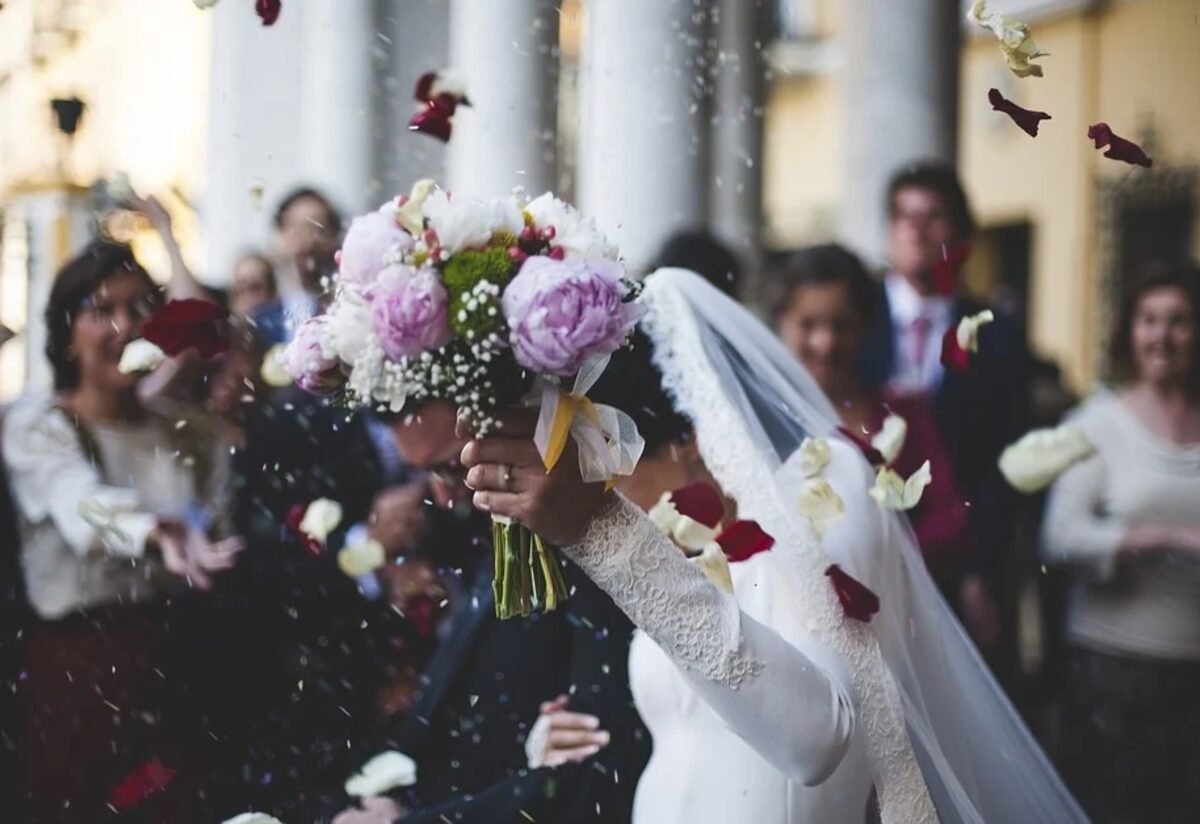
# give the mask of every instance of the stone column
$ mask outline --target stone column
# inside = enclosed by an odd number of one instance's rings
[[[504,195],[520,184],[532,197],[553,188],[555,177],[558,17],[554,0],[453,0],[450,17],[450,65],[463,77],[471,107],[460,107],[454,119],[453,137],[447,149],[447,186],[452,190],[489,198]]]
[[[585,5],[585,29],[581,68],[581,120],[579,132],[578,203],[618,245],[631,268],[647,266],[671,232],[705,225],[707,188],[706,169],[707,125],[703,119],[707,78],[704,51],[707,28],[707,4],[696,5],[692,0],[592,0]]]
[[[761,255],[763,106],[765,85],[764,28],[763,21],[766,11],[762,0],[721,0],[715,22],[717,49],[715,95],[711,109],[710,131],[712,142],[708,196],[710,208],[709,224],[713,233],[735,251],[744,266],[743,298],[752,300],[759,295],[755,277]]]
[[[301,120],[302,172],[306,182],[328,193],[336,205],[348,215],[365,212],[386,198],[376,177],[373,136],[378,123],[373,111],[374,55],[381,45],[376,33],[375,0],[313,0],[295,9],[302,14]]]
[[[840,6],[842,18],[838,28],[845,49],[843,99],[845,103],[844,160],[841,235],[873,263],[884,264],[886,222],[884,198],[888,178],[904,164],[925,159],[955,161],[957,133],[957,96],[959,69],[960,4],[954,0],[910,0],[902,10],[883,0],[846,0]]]

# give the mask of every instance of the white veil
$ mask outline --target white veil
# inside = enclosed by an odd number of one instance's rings
[[[664,268],[646,278],[643,300],[649,309],[644,325],[654,345],[654,359],[679,410],[693,422],[704,461],[722,487],[773,536],[808,611],[810,629],[844,658],[855,674],[860,730],[865,737],[885,823],[931,820],[930,801],[941,822],[1083,822],[1087,820],[975,650],[928,575],[907,520],[894,514],[882,517],[883,529],[865,529],[863,539],[828,548],[812,538],[780,470],[807,435],[835,438],[838,416],[819,388],[775,337],[753,315],[691,272]],[[823,572],[830,563],[836,563],[879,596],[881,608],[868,625],[846,619]],[[862,459],[862,489],[838,489],[840,496],[866,496],[872,472]]]

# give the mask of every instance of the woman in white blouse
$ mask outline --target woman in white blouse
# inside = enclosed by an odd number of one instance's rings
[[[23,397],[6,415],[2,447],[20,527],[20,559],[30,605],[37,619],[28,633],[25,660],[26,731],[30,821],[98,820],[107,813],[108,794],[122,777],[154,756],[167,759],[166,695],[182,685],[168,683],[169,622],[164,602],[171,592],[185,586],[208,587],[215,572],[231,567],[242,543],[235,538],[211,543],[202,529],[208,458],[207,446],[143,406],[136,391],[137,378],[117,368],[124,349],[159,302],[158,289],[125,245],[96,241],[59,272],[47,304],[47,354],[53,366],[56,393]]]
[[[1042,532],[1046,560],[1071,565],[1076,574],[1066,628],[1070,649],[1063,736],[1066,777],[1096,821],[1196,821],[1196,783],[1200,778],[1200,529],[1200,270],[1192,263],[1148,265],[1124,297],[1113,339],[1112,360],[1116,389],[1097,391],[1072,418],[1097,451],[1063,474],[1052,491]]]

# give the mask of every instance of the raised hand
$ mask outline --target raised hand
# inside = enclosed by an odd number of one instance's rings
[[[555,700],[541,703],[539,717],[532,728],[526,742],[526,752],[530,768],[556,767],[569,762],[581,762],[594,755],[610,742],[610,734],[600,728],[599,718],[591,715],[566,711],[570,699],[565,695],[560,695]]]

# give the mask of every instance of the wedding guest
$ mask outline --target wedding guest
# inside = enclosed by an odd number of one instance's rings
[[[109,792],[128,773],[155,757],[190,778],[200,773],[206,736],[190,724],[184,686],[172,680],[180,665],[169,622],[171,593],[212,586],[215,574],[232,567],[243,543],[237,537],[213,542],[193,524],[193,512],[213,495],[205,476],[207,446],[143,405],[136,390],[137,377],[117,368],[123,350],[160,300],[156,286],[125,245],[95,241],[59,272],[48,298],[46,351],[53,367],[55,394],[23,397],[6,415],[2,449],[20,526],[21,562],[28,599],[36,618],[29,630],[24,659],[25,734],[30,818],[40,822],[97,820],[108,815]],[[154,802],[173,820],[190,821],[182,793],[166,793]]]
[[[1070,566],[1075,579],[1067,620],[1069,659],[1063,736],[1065,776],[1095,821],[1183,822],[1195,819],[1195,789],[1200,767],[1200,593],[1200,497],[1200,269],[1192,262],[1147,264],[1129,286],[1117,315],[1110,356],[1113,388],[1097,390],[1071,418],[1095,448],[1095,454],[1064,472],[1052,489],[1043,534],[1045,559]]]
[[[954,595],[961,581],[963,561],[971,542],[967,521],[967,510],[955,479],[955,474],[925,397],[894,393],[866,382],[859,369],[863,348],[875,320],[875,287],[860,260],[841,245],[832,244],[807,248],[791,256],[776,274],[776,297],[772,312],[776,332],[796,356],[836,408],[845,427],[866,440],[880,431],[889,412],[902,418],[907,423],[907,436],[893,466],[905,478],[929,460],[933,482],[918,506],[908,513],[929,570],[945,594]]]
[[[251,317],[279,299],[279,292],[274,266],[268,257],[257,252],[246,252],[241,255],[234,264],[229,286],[229,309],[233,315],[241,317]]]
[[[695,272],[726,294],[736,299],[741,284],[742,270],[736,255],[724,244],[710,233],[702,229],[680,231],[668,238],[660,250],[650,271],[664,267],[677,267]]]
[[[997,470],[998,454],[1026,430],[1029,388],[1028,351],[1017,323],[998,310],[995,321],[981,331],[978,349],[967,372],[945,371],[940,362],[942,336],[963,318],[988,308],[963,290],[952,261],[967,248],[974,226],[967,197],[953,169],[937,163],[921,163],[900,169],[889,182],[886,198],[888,218],[887,250],[889,265],[879,297],[878,323],[863,353],[867,375],[896,393],[928,397],[958,483],[969,504],[969,521],[974,551],[966,557],[967,573],[954,600],[972,637],[983,650],[997,653],[1005,663],[1012,658],[1012,633],[1001,626],[996,597],[1013,595],[1001,590],[1004,562],[1011,539],[1013,494]]]
[[[632,626],[616,606],[572,564],[563,564],[571,595],[565,606],[546,614],[502,620],[495,617],[492,587],[493,568],[488,517],[469,512],[470,494],[459,455],[466,439],[455,432],[456,412],[448,402],[429,402],[393,421],[393,431],[407,465],[427,473],[431,498],[444,511],[467,509],[463,529],[429,535],[440,557],[456,559],[466,597],[421,681],[421,688],[403,722],[354,747],[362,762],[388,748],[405,752],[417,762],[417,784],[397,798],[372,798],[334,818],[337,824],[374,824],[400,818],[418,824],[452,821],[464,824],[520,824],[529,820],[563,822],[616,822],[629,820],[637,778],[648,757],[648,737],[632,704],[626,667]],[[572,691],[572,709],[602,717],[612,737],[610,746],[577,765],[527,771],[524,740],[543,700]]]

